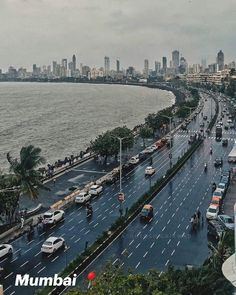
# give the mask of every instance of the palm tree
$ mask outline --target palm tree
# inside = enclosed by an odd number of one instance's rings
[[[45,159],[40,155],[41,151],[41,148],[36,148],[32,145],[21,148],[20,155],[20,159],[13,159],[9,152],[7,155],[7,159],[10,165],[10,172],[12,172],[11,177],[12,190],[18,192],[19,196],[22,194],[28,195],[33,200],[37,199],[39,193],[39,189],[48,189],[42,184],[41,173],[37,169],[41,164],[45,163]]]

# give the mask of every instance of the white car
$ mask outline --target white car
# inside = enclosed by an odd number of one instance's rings
[[[4,257],[5,255],[9,255],[13,253],[13,247],[11,245],[7,244],[1,244],[0,247],[0,258]]]
[[[59,249],[65,246],[65,240],[61,237],[49,237],[43,244],[41,248],[41,252],[44,253],[53,253],[57,251]]]
[[[226,191],[226,184],[224,183],[219,183],[217,187],[217,189],[221,191],[222,193],[223,196]]]
[[[143,151],[146,153],[150,154],[154,152],[154,151],[153,147],[148,147]]]
[[[209,206],[206,213],[206,218],[209,219],[217,219],[217,218],[219,211],[219,206],[214,204],[213,206],[213,204]]]
[[[222,190],[218,188],[213,192],[213,196],[211,197],[217,197],[221,199],[222,199],[223,196],[222,191]]]
[[[155,169],[151,166],[150,166],[146,168],[145,171],[145,175],[153,175],[155,173]]]
[[[90,194],[84,191],[81,191],[77,197],[76,195],[75,202],[76,203],[80,203],[78,204],[84,203],[90,200],[91,196]]]
[[[92,196],[96,196],[102,192],[103,188],[102,186],[98,185],[93,185],[90,187],[89,194]]]
[[[139,157],[137,156],[133,156],[135,157],[131,157],[131,159],[129,161],[130,164],[137,164],[139,161]]]
[[[233,120],[229,119],[228,118],[227,123],[232,123],[232,121]]]
[[[62,210],[56,210],[54,211],[49,211],[45,213],[44,212],[43,219],[44,224],[55,224],[64,218],[65,212]]]
[[[156,145],[155,144],[150,147],[155,151],[158,149]]]

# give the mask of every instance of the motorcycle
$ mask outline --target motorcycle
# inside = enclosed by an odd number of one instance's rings
[[[205,162],[204,169],[205,173],[207,170],[207,164]]]
[[[213,193],[216,189],[216,184],[214,182],[212,185],[212,191]]]
[[[212,147],[210,150],[210,154],[212,155]]]
[[[93,213],[93,210],[91,205],[89,205],[91,204],[87,205],[87,217],[91,217]]]

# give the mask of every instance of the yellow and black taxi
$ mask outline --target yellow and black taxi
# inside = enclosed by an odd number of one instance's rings
[[[148,204],[144,205],[144,206],[140,214],[140,218],[143,220],[149,220],[153,218],[153,206],[149,204]]]

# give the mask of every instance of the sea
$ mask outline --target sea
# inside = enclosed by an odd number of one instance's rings
[[[116,127],[125,125],[131,128],[144,122],[145,117],[150,113],[156,112],[171,105],[175,102],[175,97],[173,93],[162,90],[136,86],[69,83],[52,83],[2,82],[0,85],[0,169],[4,170],[8,169],[8,164],[6,158],[7,151],[11,153],[14,157],[17,157],[22,146],[31,144],[42,149],[42,154],[48,163],[52,163],[69,155],[73,154],[75,155],[89,146],[91,140],[95,139],[97,135]]]

